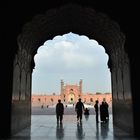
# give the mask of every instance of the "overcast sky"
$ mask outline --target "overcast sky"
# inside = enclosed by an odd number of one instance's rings
[[[35,69],[33,70],[32,81],[32,93],[35,94],[53,94],[51,93],[59,94],[60,92],[60,82],[62,78],[65,84],[79,84],[80,79],[84,80],[83,81],[83,92],[88,92],[92,93],[99,92],[105,93],[106,92],[111,92],[111,82],[110,71],[107,66],[108,56],[105,52],[105,50],[103,46],[99,45],[97,41],[89,39],[88,37],[84,35],[80,36],[71,32],[70,33],[60,36],[60,35],[55,37],[51,40],[47,40],[44,44],[44,45],[39,47],[38,51],[34,58],[35,62]]]

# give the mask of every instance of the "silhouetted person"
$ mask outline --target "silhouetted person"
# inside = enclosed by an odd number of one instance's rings
[[[106,105],[103,101],[100,106],[100,116],[101,122],[106,122]]]
[[[87,121],[89,117],[89,109],[87,107],[84,111],[84,114]]]
[[[85,108],[84,113],[84,115],[89,115],[89,109],[87,108]]]
[[[105,106],[105,110],[106,120],[109,120],[109,111],[108,110],[109,106],[107,102],[105,101],[105,97],[103,100]]]
[[[62,123],[64,111],[64,107],[63,102],[62,104],[60,99],[59,99],[57,104],[56,107],[56,112],[57,122],[61,121],[59,122]]]
[[[94,106],[95,110],[96,116],[96,123],[100,122],[99,121],[98,117],[99,111],[99,106],[98,105],[99,101],[97,99]]]
[[[81,122],[82,120],[82,116],[84,108],[85,109],[84,105],[81,101],[81,98],[78,99],[80,100],[76,103],[75,108],[75,110],[77,114],[77,121],[79,121],[79,118]]]

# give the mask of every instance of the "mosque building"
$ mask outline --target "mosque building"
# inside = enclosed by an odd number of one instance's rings
[[[78,100],[80,98],[82,99],[82,103],[83,102],[86,104],[91,105],[95,104],[95,101],[98,100],[100,104],[103,100],[104,98],[108,103],[108,104],[112,105],[112,94],[110,93],[98,93],[100,92],[94,93],[83,93],[82,88],[83,84],[83,80],[81,80],[80,79],[79,84],[65,84],[63,80],[61,80],[61,85],[60,94],[56,94],[54,93],[51,95],[38,95],[33,93],[32,98],[32,106],[38,106],[42,105],[46,106],[55,105],[58,101],[58,99],[61,99],[62,103],[67,104],[75,104]]]

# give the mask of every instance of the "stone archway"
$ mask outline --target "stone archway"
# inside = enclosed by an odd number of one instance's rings
[[[72,104],[75,103],[75,94],[72,92],[70,92],[68,96],[68,103]]]
[[[22,31],[17,40],[19,47],[18,51],[15,57],[14,64],[14,70],[19,73],[17,78],[14,74],[13,81],[14,85],[18,85],[18,92],[14,87],[13,94],[13,103],[14,105],[12,113],[12,129],[12,133],[16,133],[15,132],[30,124],[30,100],[29,96],[31,96],[31,84],[32,71],[35,65],[34,62],[34,56],[37,52],[38,47],[42,45],[46,40],[51,39],[55,36],[59,34],[64,34],[71,31],[80,35],[84,34],[91,39],[97,40],[100,44],[104,46],[106,52],[109,56],[108,66],[109,66],[111,73],[112,88],[113,102],[113,106],[114,124],[122,128],[131,133],[133,133],[133,124],[132,105],[131,88],[130,83],[129,64],[129,60],[124,48],[125,41],[125,37],[121,31],[117,23],[112,20],[106,15],[102,13],[97,12],[93,9],[79,6],[78,5],[68,4],[70,5],[65,5],[59,8],[49,10],[43,15],[37,15],[29,22],[24,26]],[[21,103],[24,108],[25,108],[25,112],[21,113],[17,105]],[[18,116],[15,123],[15,115],[19,114],[19,118]],[[127,119],[122,116],[126,114]],[[25,98],[15,98],[19,96]],[[20,121],[25,120],[25,116],[27,121]],[[14,79],[20,79],[17,81]]]

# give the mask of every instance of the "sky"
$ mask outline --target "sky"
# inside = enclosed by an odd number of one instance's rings
[[[52,95],[53,93],[58,94],[60,94],[60,81],[63,80],[65,84],[79,84],[80,79],[84,80],[83,81],[83,93],[93,93],[100,92],[102,93],[111,92],[111,78],[110,71],[107,65],[108,57],[103,46],[99,45],[99,44],[96,40],[90,39],[87,36],[83,35],[79,35],[71,32],[66,34],[62,35],[55,36],[52,40],[48,40],[41,46],[39,48],[36,55],[34,56],[35,66],[32,76],[32,94]]]

